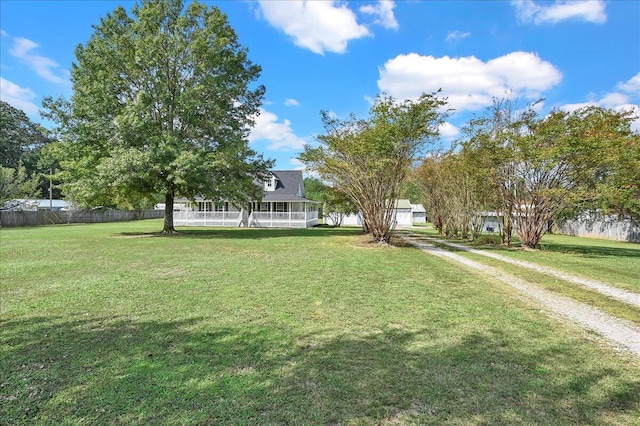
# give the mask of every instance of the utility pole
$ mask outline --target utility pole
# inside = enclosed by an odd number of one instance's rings
[[[50,207],[50,211],[53,211],[53,207],[52,184],[52,168],[50,168],[49,188],[49,195]]]

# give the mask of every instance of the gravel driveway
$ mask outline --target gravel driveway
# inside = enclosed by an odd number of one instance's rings
[[[598,309],[576,301],[570,298],[552,293],[529,283],[517,277],[490,266],[472,260],[422,241],[426,238],[420,234],[420,240],[415,237],[404,234],[397,234],[407,242],[430,254],[461,264],[468,268],[490,276],[514,288],[527,298],[537,302],[553,314],[570,320],[583,328],[596,332],[616,346],[625,348],[640,357],[640,328],[629,322],[612,316]]]

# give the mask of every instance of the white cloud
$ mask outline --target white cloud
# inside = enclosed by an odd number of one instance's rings
[[[532,0],[513,0],[512,4],[516,9],[517,16],[520,21],[526,23],[533,22],[537,25],[547,23],[555,24],[562,21],[570,19],[580,19],[588,22],[600,24],[606,22],[607,16],[605,11],[606,5],[602,0],[557,1],[551,5],[541,5],[536,3]]]
[[[258,2],[263,16],[269,24],[281,30],[286,34],[292,37],[296,45],[318,54],[324,54],[325,51],[337,53],[344,53],[350,40],[372,35],[365,26],[358,24],[356,16],[348,6],[334,1],[267,1],[263,0]]]
[[[7,37],[8,35],[8,33],[4,30],[0,29],[0,35],[4,37]]]
[[[460,133],[460,129],[456,126],[448,122],[443,122],[438,128],[441,137],[442,137],[446,139],[451,139],[455,137]]]
[[[640,97],[640,72],[627,81],[619,83],[616,87],[617,89],[627,93],[634,97]]]
[[[627,95],[617,92],[608,93],[602,97],[599,102],[602,105],[606,107],[613,107],[617,105],[625,104],[629,102],[629,98]]]
[[[295,135],[291,127],[290,121],[286,119],[279,123],[277,115],[261,108],[260,115],[256,118],[254,127],[252,128],[248,138],[250,142],[261,140],[267,140],[272,143],[267,148],[271,150],[280,149],[303,149],[306,140]]]
[[[8,103],[14,107],[23,111],[29,115],[34,115],[38,113],[39,109],[32,101],[36,98],[36,94],[29,88],[23,88],[12,82],[1,77],[0,78],[0,99]]]
[[[32,53],[33,50],[39,47],[38,44],[26,38],[17,37],[13,39],[13,46],[8,50],[12,56],[16,57],[33,69],[38,75],[48,81],[58,84],[70,84],[68,76],[68,71],[63,69],[58,69],[59,65],[54,61],[46,57]]]
[[[291,98],[287,98],[286,100],[285,98],[284,105],[287,106],[298,106],[300,105],[298,101],[295,99]]]
[[[360,7],[360,12],[377,16],[374,22],[375,23],[380,25],[387,29],[398,29],[399,25],[395,17],[393,10],[396,6],[394,1],[386,0],[380,0],[374,5],[365,5]]]
[[[447,38],[446,36],[445,41],[452,44],[457,42],[458,41],[466,38],[470,36],[471,36],[471,32],[461,32],[457,30],[448,33]]]
[[[381,69],[378,84],[380,90],[388,93],[398,99],[416,99],[423,92],[429,93],[442,89],[441,96],[448,97],[449,106],[458,110],[476,110],[491,105],[494,97],[503,97],[505,93],[511,91],[514,97],[524,96],[529,99],[540,97],[541,93],[559,83],[563,76],[554,65],[541,59],[536,54],[525,52],[513,52],[485,62],[472,56],[459,58],[424,56],[414,53],[398,56],[387,61]]]

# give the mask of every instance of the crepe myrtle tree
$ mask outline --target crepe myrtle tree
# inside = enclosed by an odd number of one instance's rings
[[[76,61],[72,67],[73,96],[69,99],[45,99],[45,115],[58,121],[61,140],[60,157],[62,188],[69,198],[81,205],[104,205],[122,201],[133,204],[138,200],[164,194],[166,208],[163,232],[173,234],[173,206],[175,197],[203,195],[215,199],[228,199],[240,204],[260,195],[253,181],[264,177],[271,164],[248,147],[247,134],[259,109],[265,89],[253,83],[262,69],[249,60],[247,49],[240,45],[236,34],[221,11],[195,1],[187,5],[181,0],[146,0],[132,8],[130,14],[121,6],[101,19],[88,42],[76,48]]]
[[[510,242],[510,232],[505,232],[511,224],[524,247],[535,248],[554,220],[573,216],[595,209],[633,218],[638,211],[639,190],[640,138],[630,127],[635,117],[632,111],[617,111],[596,107],[585,107],[572,112],[554,110],[541,117],[531,105],[514,115],[513,101],[497,101],[486,115],[466,126],[469,139],[463,142],[459,155],[463,155],[479,166],[478,170],[483,171],[481,181],[490,185],[478,187],[487,194],[480,197],[488,202],[485,209],[493,204],[497,211],[501,211],[505,220],[503,235],[507,235],[506,244]],[[492,200],[491,192],[498,196]]]
[[[363,216],[364,228],[377,242],[389,244],[393,227],[393,210],[402,185],[406,180],[411,168],[427,143],[438,136],[438,128],[447,113],[442,111],[446,103],[435,94],[421,94],[418,99],[398,102],[392,97],[385,94],[377,96],[370,109],[368,118],[360,119],[352,115],[345,119],[340,119],[327,112],[321,113],[326,132],[318,137],[320,144],[316,147],[307,145],[299,157],[309,170],[317,171],[319,176],[351,199]]]

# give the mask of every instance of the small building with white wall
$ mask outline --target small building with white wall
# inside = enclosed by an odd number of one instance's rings
[[[412,205],[408,199],[398,199],[395,204],[395,207],[393,212],[394,222],[393,226],[412,226],[413,223],[426,223],[426,211],[421,204]],[[342,223],[343,226],[363,226],[363,219],[361,213],[355,213],[357,214],[344,215]],[[329,216],[325,214],[325,223],[333,226],[334,224]]]
[[[423,204],[411,204],[412,220],[412,224],[423,224],[427,222],[426,214],[426,210]]]

